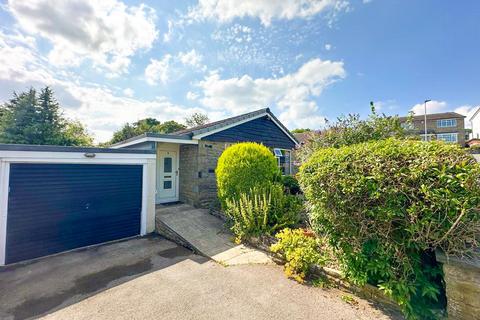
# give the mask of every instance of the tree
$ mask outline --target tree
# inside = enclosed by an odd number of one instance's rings
[[[163,123],[158,126],[160,132],[163,133],[167,134],[186,129],[185,125],[178,123],[175,121],[171,120]]]
[[[0,143],[56,145],[91,145],[93,140],[89,135],[84,127],[78,122],[73,122],[65,118],[58,103],[54,97],[54,93],[49,87],[45,87],[38,95],[36,90],[32,88],[26,92],[23,92],[19,94],[15,93],[12,99],[0,107]],[[77,136],[81,131],[82,135]],[[72,127],[75,128],[72,132]]]
[[[193,113],[193,114],[186,118],[185,117],[185,122],[187,126],[189,128],[198,126],[203,125],[208,123],[209,121],[208,115],[201,113],[196,112],[198,113]]]
[[[145,118],[133,123],[127,123],[118,131],[114,132],[113,137],[110,141],[104,145],[109,145],[117,143],[125,140],[148,132],[151,133],[158,133],[167,134],[182,130],[186,128],[185,126],[173,120],[162,123],[154,118]]]
[[[319,131],[312,131],[306,141],[297,152],[297,157],[302,162],[309,158],[314,152],[320,148],[332,147],[337,148],[344,146],[370,141],[381,140],[391,137],[399,138],[403,138],[407,136],[407,132],[403,129],[397,116],[387,116],[384,114],[377,114],[372,103],[371,105],[371,113],[366,120],[362,120],[358,114],[351,114],[339,117],[335,123],[327,123],[327,127],[323,130]]]
[[[63,145],[80,146],[89,146],[93,145],[93,139],[91,135],[87,131],[85,127],[78,121],[71,121],[66,124],[64,131],[64,134],[62,138],[63,140]]]
[[[292,132],[290,133],[295,133],[293,134],[300,133],[311,132],[312,130],[308,128],[298,128],[290,131]]]

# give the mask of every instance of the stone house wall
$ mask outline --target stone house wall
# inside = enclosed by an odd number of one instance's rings
[[[179,196],[181,202],[187,203],[199,208],[209,208],[216,203],[217,195],[216,180],[215,171],[218,159],[222,153],[231,143],[206,141],[200,140],[198,145],[182,145],[180,148],[180,163],[179,167],[180,177],[180,189]]]
[[[180,201],[191,205],[196,206],[198,202],[198,192],[199,188],[198,183],[198,145],[181,145],[179,155],[179,199]]]

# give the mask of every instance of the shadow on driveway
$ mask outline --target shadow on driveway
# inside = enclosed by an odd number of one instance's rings
[[[177,245],[158,236],[149,236],[78,250],[40,259],[30,262],[0,268],[0,319],[26,319],[41,316],[85,299],[97,293],[121,284],[138,277],[170,266],[187,259],[200,263],[207,262],[207,258],[197,255],[185,248]]]

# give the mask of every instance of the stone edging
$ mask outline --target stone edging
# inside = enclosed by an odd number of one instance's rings
[[[381,304],[396,311],[400,311],[400,308],[396,302],[384,294],[381,290],[374,286],[369,284],[360,287],[347,282],[339,271],[331,268],[314,265],[313,267],[312,274],[319,277],[325,277],[336,284],[340,288],[346,291],[357,295],[361,297]],[[269,254],[272,258],[272,260],[279,264],[285,264],[285,261],[281,255],[274,253],[270,251],[270,245],[274,243],[275,239],[272,237],[264,237],[263,239],[259,238],[253,238],[249,239],[248,244]]]

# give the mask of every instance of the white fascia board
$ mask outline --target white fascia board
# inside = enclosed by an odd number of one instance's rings
[[[161,142],[179,144],[198,144],[198,140],[177,139],[171,138],[149,137],[144,137],[137,140],[135,140],[123,143],[113,146],[111,146],[111,148],[116,149],[122,148],[133,145],[138,144],[145,142]]]
[[[296,146],[299,146],[299,144],[292,136],[289,132],[284,129],[282,125],[281,125],[272,117],[267,113],[266,112],[256,116],[242,120],[223,127],[207,132],[197,135],[193,136],[193,139],[201,139],[204,137],[206,137],[215,133],[220,132],[225,130],[239,125],[253,120],[259,118],[266,116],[268,116],[277,126],[279,128],[293,141]]]
[[[50,163],[96,163],[127,164],[125,163],[141,164],[146,163],[148,159],[155,159],[157,154],[141,154],[119,153],[95,153],[95,157],[90,158],[85,156],[86,153],[80,152],[53,152],[31,151],[0,151],[0,160],[7,162],[27,162]]]

